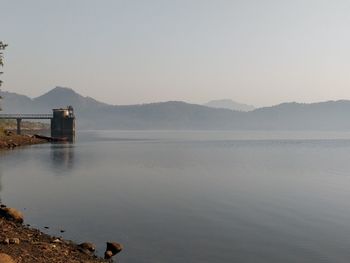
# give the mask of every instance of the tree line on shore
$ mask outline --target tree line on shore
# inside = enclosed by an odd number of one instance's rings
[[[4,59],[3,52],[1,51],[5,50],[6,46],[7,48],[7,43],[6,45],[3,41],[0,41],[0,67],[3,67],[4,63]],[[1,91],[1,87],[3,82],[0,78],[0,89]],[[0,70],[0,75],[3,74],[2,70],[1,72]],[[0,111],[1,109],[1,104],[0,106]],[[2,99],[1,97],[0,95],[0,99]]]

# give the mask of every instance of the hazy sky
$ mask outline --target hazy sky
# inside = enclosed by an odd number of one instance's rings
[[[112,104],[129,104],[173,100],[181,100],[197,103],[202,103],[212,99],[228,98],[241,102],[259,106],[275,104],[286,101],[309,102],[336,99],[350,99],[350,0],[344,0],[189,0],[36,0],[0,0],[0,40],[10,44],[5,54],[4,81],[3,89],[32,96],[38,96],[56,86],[68,86],[83,94]]]

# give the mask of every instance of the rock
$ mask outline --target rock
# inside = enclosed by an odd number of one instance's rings
[[[104,257],[105,259],[109,259],[112,258],[113,254],[112,251],[106,250],[108,251],[105,251]]]
[[[19,211],[13,208],[4,207],[0,207],[0,216],[18,223],[23,223],[24,219],[23,214]]]
[[[10,244],[18,244],[16,245],[20,244],[20,239],[18,238],[10,238],[9,241]]]
[[[96,248],[96,247],[93,243],[85,242],[83,243],[82,243],[78,245],[81,249],[86,250],[88,250],[90,252],[94,252]]]
[[[5,238],[2,243],[6,245],[9,245],[10,243],[9,238]]]
[[[54,243],[61,243],[63,242],[59,239],[55,239],[50,242]]]
[[[107,242],[107,247],[105,253],[105,259],[108,259],[117,254],[123,250],[123,245],[119,243],[113,242]]]
[[[13,132],[8,130],[5,130],[4,132],[6,136],[10,136],[13,135]]]
[[[0,263],[15,263],[15,262],[12,257],[4,253],[0,253]]]
[[[43,245],[42,243],[40,247],[44,252],[50,250],[50,248],[49,244],[44,243]]]

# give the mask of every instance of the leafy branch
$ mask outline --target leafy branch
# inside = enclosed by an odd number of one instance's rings
[[[6,44],[1,41],[0,42],[0,66],[2,67],[4,64],[4,60],[2,59],[4,59],[2,50],[6,50],[5,49],[7,46],[7,44]],[[3,81],[1,79],[0,82],[0,88],[1,86]],[[0,72],[0,75],[4,73],[2,72]]]

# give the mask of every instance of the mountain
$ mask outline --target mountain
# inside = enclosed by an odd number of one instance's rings
[[[97,110],[97,109],[105,107],[110,105],[98,101],[89,97],[84,97],[75,92],[73,89],[62,87],[57,87],[43,95],[33,99],[33,102],[41,108],[49,110],[53,108],[58,108],[67,105],[78,105],[79,110],[82,111],[89,109]]]
[[[89,97],[84,97],[75,92],[73,89],[62,87],[57,87],[40,96],[33,99],[26,96],[15,93],[7,92],[1,92],[1,96],[4,98],[1,103],[2,103],[3,113],[21,113],[25,112],[36,113],[46,113],[50,112],[54,108],[59,108],[64,107],[70,105],[77,105],[78,112],[83,112],[86,110],[96,110],[110,106],[110,105],[97,101]]]
[[[254,110],[255,108],[254,106],[240,103],[234,101],[229,99],[224,99],[220,100],[213,100],[206,103],[203,105],[205,106],[213,108],[220,108],[246,112]]]
[[[4,97],[1,101],[1,105],[2,111],[1,113],[15,113],[28,112],[32,112],[34,107],[32,99],[24,95],[20,95],[20,94],[1,91],[0,96]]]
[[[329,101],[309,104],[292,102],[293,103],[283,103],[276,106],[261,108],[248,113],[247,119],[251,121],[256,121],[255,125],[251,124],[255,128],[269,130],[340,130],[338,131],[350,130],[349,113],[350,115],[350,101],[346,100],[340,100],[338,101]]]
[[[85,97],[68,88],[57,87],[43,95],[33,99],[23,95],[7,92],[2,92],[4,113],[48,113],[53,108],[58,108],[70,105],[74,106],[78,129],[126,129],[193,130],[335,130],[350,131],[350,101],[343,100],[306,104],[291,102],[269,107],[261,108],[246,112],[220,108],[213,108],[202,105],[191,104],[179,101],[173,101],[135,105],[117,106],[104,103],[89,97]]]

